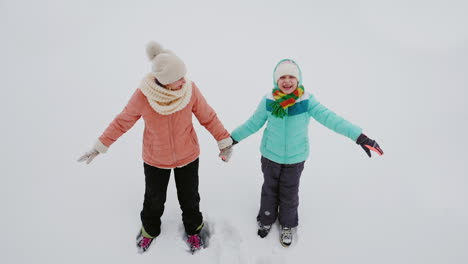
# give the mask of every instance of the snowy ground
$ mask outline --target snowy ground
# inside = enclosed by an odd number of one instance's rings
[[[467,3],[460,1],[369,1],[240,1],[227,4],[213,1],[0,1],[0,58],[2,128],[0,202],[0,264],[139,263],[308,263],[409,264],[468,263],[468,222],[467,141],[468,33]],[[104,155],[100,155],[89,165],[76,163],[76,159],[91,147],[97,137],[124,105],[150,67],[143,50],[148,40],[155,40],[174,50],[187,64],[190,78],[196,82],[228,130],[234,129],[250,116],[261,98],[271,87],[271,75],[275,63],[283,58],[294,58],[302,67],[305,87],[325,105],[361,127],[382,146],[385,156],[369,159],[357,145],[312,121],[310,128],[311,153],[301,179],[300,196],[300,224],[291,247],[286,249],[280,245],[277,225],[265,240],[257,237],[255,217],[258,209],[262,179],[259,153],[261,131],[237,145],[231,163],[225,164],[218,159],[215,140],[194,120],[201,145],[200,168],[201,209],[211,234],[209,247],[194,256],[187,253],[173,179],[170,183],[161,234],[145,255],[136,254],[135,237],[140,226],[139,214],[142,205],[144,186],[141,146],[143,123],[139,122]]]

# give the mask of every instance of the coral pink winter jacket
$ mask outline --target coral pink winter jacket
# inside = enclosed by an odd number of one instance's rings
[[[197,136],[192,123],[192,114],[193,112],[199,121],[213,136],[218,141],[231,137],[218,118],[215,112],[208,104],[196,85],[192,81],[192,95],[189,104],[181,110],[169,115],[162,115],[156,112],[150,105],[146,97],[139,88],[135,92],[124,109],[111,123],[99,138],[104,145],[108,147],[115,142],[118,138],[132,127],[140,117],[143,117],[145,124],[143,140],[143,158],[144,162],[150,165],[161,168],[173,168],[186,165],[198,158],[200,151]]]

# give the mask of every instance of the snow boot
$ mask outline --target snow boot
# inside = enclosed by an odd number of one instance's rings
[[[136,245],[138,249],[138,252],[141,254],[147,251],[152,242],[153,242],[154,238],[151,238],[146,236],[145,237],[146,233],[142,228],[138,234],[136,240]]]
[[[202,249],[204,246],[203,240],[199,234],[196,234],[192,235],[188,235],[187,238],[187,242],[190,248],[191,253],[193,254],[198,251]]]
[[[271,225],[264,225],[259,221],[257,221],[258,226],[258,230],[257,234],[262,238],[266,237],[271,229]]]
[[[293,234],[292,233],[292,229],[288,227],[282,227],[280,234],[280,241],[281,245],[285,247],[289,247],[291,245],[292,241]]]

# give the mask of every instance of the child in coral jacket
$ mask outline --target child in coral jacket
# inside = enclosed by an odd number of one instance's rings
[[[141,214],[142,227],[137,238],[137,246],[141,254],[146,251],[155,237],[160,234],[161,219],[164,209],[167,188],[171,170],[174,170],[175,180],[180,207],[182,211],[182,218],[191,251],[199,250],[204,245],[200,233],[203,227],[203,218],[199,208],[200,197],[198,191],[199,177],[198,173],[200,148],[192,122],[192,113],[198,120],[212,135],[217,141],[219,149],[230,154],[232,142],[230,135],[219,120],[215,112],[208,104],[196,85],[185,77],[186,73],[186,67],[182,60],[169,50],[163,49],[161,45],[155,42],[150,42],[147,46],[147,54],[152,64],[152,71],[144,77],[140,84],[121,113],[114,119],[101,135],[91,151],[82,156],[79,160],[89,163],[100,153],[105,153],[108,149],[120,136],[126,132],[143,116],[145,124],[143,142],[143,153],[145,180],[145,191],[143,207]]]
[[[302,85],[302,76],[299,66],[292,60],[286,59],[279,62],[274,69],[274,89],[263,97],[255,112],[247,121],[232,132],[231,136],[235,144],[241,141],[256,132],[267,123],[261,142],[261,162],[264,179],[261,194],[260,208],[257,216],[258,230],[258,235],[263,238],[269,233],[272,224],[278,219],[281,226],[280,243],[286,247],[292,244],[292,228],[298,227],[299,184],[305,161],[309,154],[308,128],[311,117],[328,128],[351,139],[362,147],[370,158],[372,150],[382,156],[383,152],[376,142],[362,134],[362,129],[352,124],[328,109],[317,101],[313,95],[305,91]]]

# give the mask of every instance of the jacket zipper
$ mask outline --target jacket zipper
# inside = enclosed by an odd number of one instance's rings
[[[173,137],[173,133],[171,133],[172,129],[172,115],[170,115],[168,116],[169,120],[168,124],[169,128],[169,135],[170,139],[171,149],[173,160],[173,164],[176,164],[177,161],[175,151],[175,146]]]
[[[287,153],[287,143],[286,141],[287,137],[286,124],[286,120],[288,117],[288,109],[289,108],[285,109],[286,113],[286,115],[283,119],[283,126],[284,146],[284,162],[285,164],[288,156]]]

